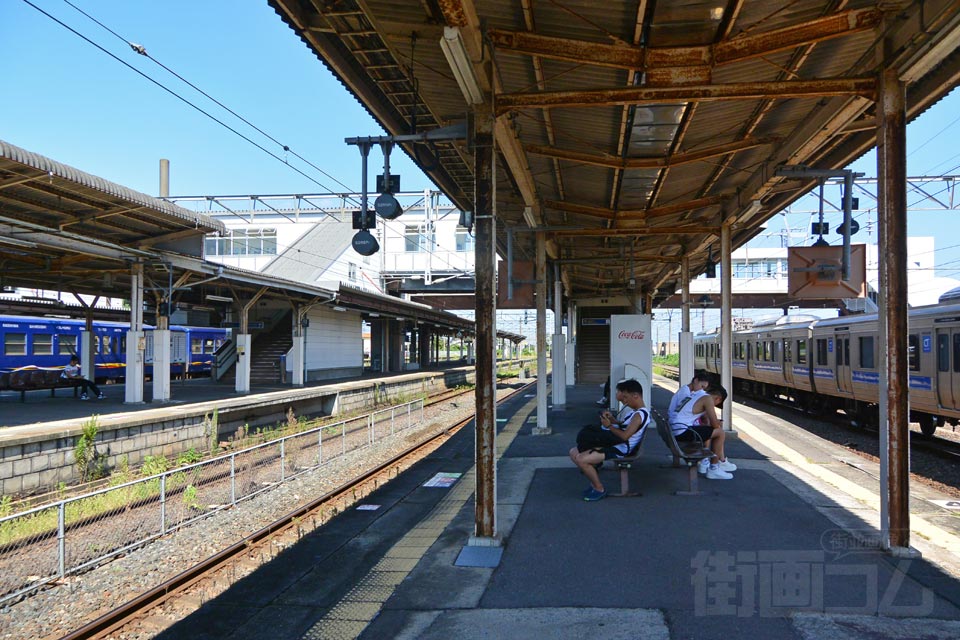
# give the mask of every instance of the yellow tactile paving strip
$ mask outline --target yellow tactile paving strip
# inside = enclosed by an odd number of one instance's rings
[[[304,636],[304,640],[344,640],[357,638],[380,611],[383,605],[442,533],[474,493],[476,479],[475,466],[467,471],[440,502],[418,525],[412,529],[390,548],[381,560],[322,618],[313,625]],[[524,422],[519,418],[508,423],[502,432],[497,435],[496,442],[497,460],[510,445]],[[516,416],[524,415],[521,410]]]

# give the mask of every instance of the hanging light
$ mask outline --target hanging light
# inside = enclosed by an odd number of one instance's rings
[[[716,269],[717,265],[712,256],[712,244],[708,250],[708,256],[707,260],[705,264],[704,273],[706,278],[711,279],[716,279]]]

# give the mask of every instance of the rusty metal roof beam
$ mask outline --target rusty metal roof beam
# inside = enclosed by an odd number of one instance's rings
[[[648,71],[673,67],[708,67],[732,63],[763,56],[800,46],[873,29],[880,23],[881,12],[872,8],[845,11],[788,27],[722,41],[713,45],[681,47],[646,47],[621,44],[608,44],[499,29],[489,29],[488,34],[493,45],[502,50],[583,64]]]
[[[719,235],[721,226],[709,225],[682,225],[679,226],[645,227],[639,228],[617,229],[618,228],[556,230],[548,233],[558,237],[581,237],[604,236],[650,236],[673,235]]]
[[[497,115],[524,108],[607,106],[631,104],[653,104],[665,102],[729,100],[734,99],[775,99],[847,96],[861,96],[872,100],[876,100],[876,79],[872,77],[851,77],[811,80],[731,83],[667,87],[636,87],[572,91],[503,93],[496,96],[495,108]]]
[[[545,199],[544,206],[546,207],[577,214],[616,220],[639,220],[670,215],[694,210],[714,205],[722,204],[728,196],[720,195],[706,197],[643,210],[615,210],[606,208]]]
[[[524,145],[527,153],[613,169],[657,169],[686,164],[716,157],[739,151],[751,149],[778,141],[777,137],[757,137],[718,145],[695,151],[675,154],[668,157],[642,158],[621,158],[616,156],[593,154],[558,149],[549,146],[535,145]]]

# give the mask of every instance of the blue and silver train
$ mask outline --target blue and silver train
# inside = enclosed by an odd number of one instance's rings
[[[833,412],[840,409],[860,424],[878,424],[880,370],[883,365],[879,351],[878,316],[872,314],[827,319],[787,316],[732,334],[732,370],[735,393],[791,400],[805,410]],[[925,435],[932,435],[939,425],[960,423],[960,304],[952,301],[910,310],[908,336],[909,402],[911,421],[917,422]],[[695,336],[695,365],[719,374],[721,364],[720,335]]]
[[[86,322],[82,320],[41,317],[0,315],[0,373],[11,373],[19,370],[40,369],[62,369],[72,355],[77,355],[81,342],[81,331],[85,330]],[[228,337],[226,329],[171,325],[171,377],[193,377],[209,375],[214,353]],[[129,324],[119,322],[95,321],[92,334],[96,382],[123,380],[126,374],[126,334]],[[145,374],[152,375],[153,350],[152,327],[145,325]]]

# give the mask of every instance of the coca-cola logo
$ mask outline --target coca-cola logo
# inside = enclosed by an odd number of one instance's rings
[[[639,330],[633,331],[622,330],[618,335],[618,339],[624,339],[643,340],[645,337],[645,332]]]

